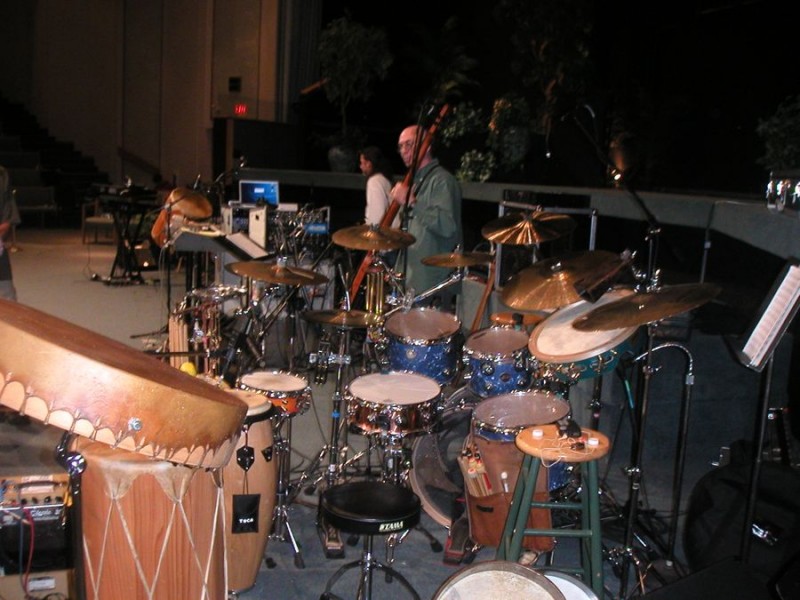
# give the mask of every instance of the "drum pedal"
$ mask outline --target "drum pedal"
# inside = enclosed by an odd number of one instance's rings
[[[326,524],[323,523],[318,526],[318,533],[323,546],[325,557],[331,559],[339,559],[345,557],[345,550],[338,530]]]
[[[472,544],[469,538],[469,525],[466,513],[453,522],[450,528],[448,536],[446,540],[443,560],[445,564],[455,565],[459,565],[466,559],[472,548]]]

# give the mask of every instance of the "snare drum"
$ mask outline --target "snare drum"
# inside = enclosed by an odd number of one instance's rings
[[[416,308],[406,312],[396,312],[386,320],[385,329],[388,341],[387,346],[387,355],[390,369],[394,371],[407,371],[421,374],[432,378],[442,385],[450,383],[456,375],[458,363],[457,358],[458,350],[455,346],[455,335],[460,331],[461,323],[455,315],[430,308]]]
[[[398,372],[368,374],[358,377],[348,384],[345,395],[349,423],[366,434],[377,434],[404,435],[429,432],[437,422],[440,410],[441,389],[438,383],[429,377],[414,373]]]
[[[538,571],[554,584],[561,592],[566,600],[599,600],[598,596],[591,588],[578,578],[554,569],[539,569]]]
[[[448,577],[435,593],[432,600],[460,600],[464,598],[516,598],[532,600],[565,600],[564,596],[554,583],[534,569],[509,561],[492,560],[471,565],[460,570]]]
[[[255,584],[261,562],[265,552],[270,531],[276,499],[277,465],[273,458],[273,432],[270,418],[275,409],[269,399],[259,393],[233,389],[229,391],[249,406],[237,447],[230,461],[223,469],[223,487],[227,528],[226,543],[229,592],[239,592],[252,588]]]
[[[85,566],[86,597],[91,600],[111,598],[145,599],[160,598],[193,598],[222,599],[226,597],[225,582],[223,499],[218,469],[191,468],[78,438],[73,447],[86,459],[86,470],[82,475],[81,504],[83,549]]]
[[[244,390],[265,395],[277,409],[290,416],[304,413],[310,406],[312,399],[312,393],[306,379],[297,375],[281,370],[257,371],[244,375],[240,379],[239,387]]]
[[[597,377],[615,368],[621,355],[632,350],[631,340],[638,327],[631,327],[602,331],[587,332],[578,330],[571,326],[573,322],[598,307],[624,298],[634,293],[632,290],[619,288],[605,293],[597,302],[593,303],[581,300],[558,310],[537,326],[530,336],[529,345],[530,352],[538,361],[539,376],[544,379],[555,380],[570,383],[586,378]]]
[[[469,385],[474,392],[484,398],[514,391],[528,389],[531,385],[531,375],[529,368],[528,334],[512,328],[494,326],[479,331],[471,335],[465,343],[465,356],[469,363],[470,377]]]

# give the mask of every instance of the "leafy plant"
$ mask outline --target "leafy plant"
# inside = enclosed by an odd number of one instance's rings
[[[387,35],[382,29],[365,25],[352,20],[349,14],[330,22],[321,33],[318,48],[321,74],[324,82],[323,88],[328,101],[338,108],[341,125],[340,135],[342,142],[352,142],[355,131],[348,127],[348,108],[353,101],[366,101],[372,96],[374,83],[385,79],[394,59],[389,47]]]
[[[778,107],[774,115],[764,120],[759,120],[756,130],[757,134],[763,139],[766,152],[757,162],[770,170],[781,169],[792,169],[800,167],[800,94],[799,96],[786,98]]]

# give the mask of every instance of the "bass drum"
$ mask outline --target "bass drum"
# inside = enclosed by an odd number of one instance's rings
[[[448,529],[452,522],[457,499],[463,496],[464,483],[458,461],[465,439],[470,432],[473,409],[482,399],[467,386],[463,386],[456,391],[444,401],[442,412],[437,425],[431,433],[416,438],[412,448],[411,468],[408,475],[411,488],[420,498],[423,510],[435,521]]]

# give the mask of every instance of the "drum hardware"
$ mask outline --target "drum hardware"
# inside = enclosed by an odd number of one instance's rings
[[[658,321],[695,308],[711,300],[721,291],[719,286],[711,284],[684,284],[664,287],[654,287],[652,291],[633,294],[598,307],[573,321],[572,326],[576,331],[604,331],[647,324],[647,336],[646,351],[635,358],[635,362],[641,362],[635,407],[636,413],[634,421],[632,464],[627,471],[630,480],[627,518],[625,528],[624,548],[617,553],[621,557],[621,599],[626,592],[629,566],[641,564],[634,555],[634,529],[638,521],[638,497],[641,485],[647,410],[650,380],[655,371],[651,358],[656,350],[674,347],[684,352],[688,357],[681,413],[681,426],[676,454],[676,464],[674,472],[672,518],[667,549],[667,563],[673,562],[685,451],[685,441],[688,425],[688,410],[691,388],[694,382],[691,355],[685,347],[674,343],[668,343],[653,347],[654,330]]]
[[[290,479],[290,468],[292,425],[293,414],[281,412],[275,417],[274,433],[275,437],[275,452],[278,463],[278,474],[276,490],[276,504],[274,509],[270,539],[290,543],[293,550],[295,567],[302,570],[305,566],[300,547],[290,524],[288,508],[296,495],[298,488],[292,486]],[[265,560],[268,568],[274,568],[277,564],[268,556]],[[281,434],[283,428],[286,435]]]
[[[528,211],[506,215],[490,222],[483,226],[481,233],[484,238],[492,242],[499,244],[531,246],[556,239],[568,234],[574,230],[577,224],[572,218],[566,215],[545,212],[541,210],[537,210],[532,213]]]
[[[404,297],[402,304],[386,312],[383,317],[388,317],[400,310],[408,310],[412,306],[420,302],[437,293],[441,290],[454,284],[462,281],[466,275],[466,268],[455,271],[445,280],[423,292],[413,297],[413,290],[410,290]]]
[[[364,451],[358,452],[350,459],[346,458],[350,449],[346,441],[347,429],[343,427],[345,421],[341,420],[344,391],[344,370],[351,362],[351,357],[347,352],[350,347],[350,338],[351,326],[338,325],[339,341],[338,353],[332,355],[326,351],[325,356],[317,355],[318,364],[317,369],[321,368],[323,361],[326,370],[329,363],[337,363],[337,372],[335,388],[332,400],[331,425],[329,442],[321,448],[306,470],[299,477],[298,486],[302,488],[327,457],[324,473],[307,485],[304,491],[311,495],[324,480],[329,488],[337,483],[345,469],[359,461],[365,455]],[[340,558],[345,554],[338,531],[321,521],[318,525],[318,530],[327,558]],[[319,318],[315,311],[303,312],[304,318]]]
[[[502,302],[510,308],[525,311],[556,309],[576,302],[582,298],[575,285],[583,289],[596,273],[606,274],[610,271],[623,269],[624,262],[619,256],[609,252],[596,250],[573,253],[563,257],[555,257],[541,260],[513,275],[504,286],[501,295]]]

